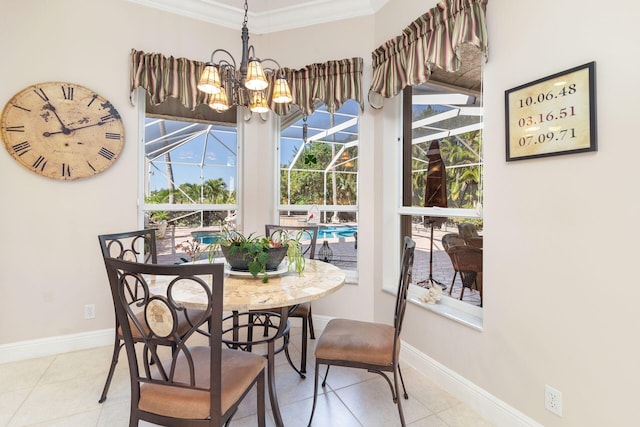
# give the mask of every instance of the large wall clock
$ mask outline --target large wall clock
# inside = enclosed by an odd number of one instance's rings
[[[91,177],[109,168],[119,156],[124,144],[124,128],[121,117],[111,102],[90,89],[77,84],[62,82],[46,82],[30,86],[15,94],[4,107],[0,122],[2,140],[7,150],[22,166],[44,177],[61,180],[73,180]]]

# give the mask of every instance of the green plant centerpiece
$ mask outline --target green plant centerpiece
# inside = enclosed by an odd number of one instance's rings
[[[301,250],[301,241],[307,232],[303,230],[293,233],[284,229],[278,229],[273,232],[270,237],[270,240],[276,243],[280,243],[282,245],[287,246],[287,257],[289,265],[288,264],[289,271],[295,271],[301,276],[305,267],[305,258]]]
[[[299,251],[299,246],[296,240],[283,236],[276,238],[270,237],[256,236],[252,233],[246,236],[237,231],[225,230],[218,242],[221,250],[232,270],[250,272],[254,278],[261,275],[264,283],[268,282],[268,271],[275,271],[287,255],[290,269],[295,268],[300,274],[304,268],[304,258]],[[302,258],[302,265],[300,268],[300,262],[298,258]]]

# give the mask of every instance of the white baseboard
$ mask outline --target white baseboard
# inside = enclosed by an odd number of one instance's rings
[[[402,345],[401,358],[403,362],[418,370],[446,391],[467,405],[486,420],[498,427],[543,427],[543,425],[532,419],[463,377],[456,372],[451,370],[410,345],[403,341]]]
[[[447,392],[468,406],[487,421],[498,427],[543,427],[542,425],[504,402],[450,369],[431,358],[414,347],[403,341],[401,356],[402,362],[416,369]],[[313,315],[313,319],[316,336],[319,336],[331,317]]]
[[[25,341],[0,345],[0,363],[4,363],[47,356],[86,349],[103,346],[112,345],[114,341],[114,328],[106,329],[82,333]]]

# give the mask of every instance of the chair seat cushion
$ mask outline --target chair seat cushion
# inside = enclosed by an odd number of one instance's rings
[[[293,311],[289,313],[289,317],[307,317],[311,309],[311,304],[312,303],[308,302],[298,304]],[[265,311],[267,311],[279,314],[281,309],[269,309]],[[249,311],[264,312],[264,310],[251,310]]]
[[[305,302],[298,305],[294,310],[289,316],[292,317],[308,317],[310,310],[311,305],[309,302]]]
[[[317,343],[315,352],[316,358],[328,361],[336,361],[357,362],[380,366],[393,366],[394,327],[388,325],[376,323],[344,319],[333,319],[326,326]],[[398,341],[395,355],[399,356],[400,345]]]
[[[144,411],[170,417],[194,419],[207,419],[210,414],[210,396],[209,391],[146,383],[140,386],[140,395],[139,408]],[[238,350],[222,349],[222,378],[221,382],[222,394],[221,410],[224,415],[242,396],[266,365],[266,360],[262,356]],[[209,347],[196,347],[191,348],[196,374],[196,386],[205,388],[209,388],[210,352]],[[188,365],[185,356],[179,356],[174,382],[188,383],[189,379]],[[164,367],[169,370],[169,365]]]

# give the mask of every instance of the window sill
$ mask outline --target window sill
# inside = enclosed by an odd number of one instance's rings
[[[343,270],[345,274],[345,284],[352,285],[357,285],[358,283],[358,272],[353,270]]]
[[[410,302],[427,310],[452,320],[466,326],[479,331],[483,330],[482,308],[458,300],[444,295],[442,299],[435,304],[428,304],[423,302],[421,298],[425,293],[425,289],[421,287],[410,285],[407,299]],[[395,290],[385,289],[383,290],[393,295],[396,294]]]

